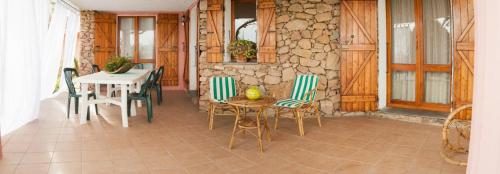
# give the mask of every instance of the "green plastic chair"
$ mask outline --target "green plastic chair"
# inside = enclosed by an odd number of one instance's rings
[[[94,64],[92,66],[92,73],[96,73],[100,72],[100,69],[98,65]]]
[[[215,114],[216,116],[215,110],[219,108],[220,109],[229,108],[229,105],[227,105],[227,101],[232,97],[237,96],[238,86],[235,79],[233,77],[221,76],[213,76],[209,79],[210,91],[210,100],[208,114],[209,126],[209,130],[213,130],[213,125]],[[223,114],[218,114],[221,115]]]
[[[69,118],[71,98],[75,98],[75,113],[78,114],[79,102],[79,98],[82,97],[82,94],[78,93],[75,88],[72,80],[74,76],[78,77],[79,76],[77,71],[73,68],[65,68],[63,69],[66,85],[67,83],[68,90],[69,92],[67,106],[67,118]],[[94,92],[90,92],[87,94],[89,98],[93,97],[95,101],[96,97],[96,96]],[[87,120],[90,120],[90,111],[88,106],[87,109]],[[99,114],[97,104],[95,104],[96,115],[97,114]]]
[[[154,78],[152,82],[152,84],[151,88],[156,90],[157,98],[157,104],[159,105],[163,102],[162,93],[162,79],[164,70],[164,66],[160,66],[160,67],[156,72]]]
[[[291,110],[298,125],[299,132],[300,136],[304,136],[303,121],[303,114],[312,110],[315,115],[316,115],[319,127],[321,127],[321,121],[318,107],[316,104],[315,100],[319,78],[315,75],[298,75],[294,82],[291,94],[289,99],[279,100],[273,105],[276,109],[275,122],[275,130],[278,126],[278,121],[280,116],[280,112],[284,109]]]
[[[152,82],[154,76],[154,72],[151,72],[148,77],[146,81],[142,84],[139,93],[129,93],[128,96],[128,101],[127,99],[128,106],[127,110],[128,116],[130,116],[130,112],[131,104],[132,100],[138,100],[145,101],[147,106],[147,118],[149,123],[153,122],[152,121],[153,116],[152,103],[151,94],[149,89],[151,88]]]

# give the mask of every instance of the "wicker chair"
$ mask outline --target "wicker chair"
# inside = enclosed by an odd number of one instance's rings
[[[277,101],[274,105],[276,114],[275,117],[275,129],[277,129],[280,115],[281,111],[285,110],[289,110],[292,112],[298,126],[299,133],[300,137],[304,135],[303,120],[304,114],[307,112],[311,112],[315,114],[317,118],[318,125],[321,127],[321,118],[318,107],[315,101],[315,97],[317,92],[318,80],[318,76],[314,75],[298,75],[294,82],[290,98]]]

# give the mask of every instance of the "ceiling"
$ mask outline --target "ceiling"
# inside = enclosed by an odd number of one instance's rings
[[[187,10],[194,0],[70,0],[71,2],[82,10],[92,10],[114,12],[178,12]]]

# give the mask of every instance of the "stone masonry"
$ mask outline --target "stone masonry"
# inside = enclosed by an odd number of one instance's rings
[[[206,0],[201,0],[200,5],[200,16],[199,25],[200,35],[199,42],[202,53],[199,59],[200,89],[201,96],[199,102],[201,110],[207,110],[209,95],[209,85],[208,79],[214,75],[223,75],[235,77],[243,90],[250,85],[255,85],[260,87],[260,89],[269,95],[275,95],[277,98],[282,99],[289,97],[293,81],[296,75],[312,73],[318,75],[320,79],[317,97],[322,114],[326,116],[331,116],[340,114],[339,110],[340,104],[340,88],[339,77],[340,63],[339,32],[340,0],[276,0],[277,56],[277,62],[272,64],[243,64],[221,63],[206,63],[207,5]]]
[[[91,65],[94,63],[94,46],[95,22],[94,24],[95,18],[95,11],[81,11],[80,14],[81,30],[79,35],[80,45],[81,51],[80,49],[79,62],[79,73],[83,75],[88,74],[90,74],[92,69]]]

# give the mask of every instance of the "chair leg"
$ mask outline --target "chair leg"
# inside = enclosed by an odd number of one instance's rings
[[[99,115],[98,108],[98,106],[96,102],[95,107],[96,115]],[[93,96],[94,100],[96,100],[96,95]]]
[[[153,115],[152,104],[153,106],[151,96],[150,96],[146,98],[147,110],[148,118],[148,122],[151,123],[152,121]]]
[[[297,111],[297,115],[300,128],[300,136],[304,136],[304,126],[303,119],[303,115],[301,115],[300,111]]]
[[[74,101],[75,105],[75,114],[78,114],[79,106],[79,97],[74,97],[75,99],[75,103]]]
[[[127,102],[127,117],[130,117],[131,113],[130,115],[131,105],[132,100],[130,99],[128,99]]]
[[[163,103],[163,94],[161,85],[158,85],[158,91],[160,98],[160,104]]]
[[[72,97],[68,97],[68,98],[67,102],[68,100],[67,105],[67,117],[69,120],[70,112],[71,98]]]
[[[86,114],[87,118],[87,121],[91,120],[90,119],[90,106],[88,106],[87,109],[87,116]]]
[[[276,108],[275,111],[275,122],[274,129],[277,130],[278,126],[279,119],[280,115],[280,111],[279,108]]]
[[[302,136],[304,135],[303,130],[303,120],[301,114],[300,116],[300,112],[296,109],[294,109],[293,112],[296,118],[297,125],[299,130],[299,135]]]
[[[318,105],[314,105],[314,110],[317,117],[318,125],[320,127],[322,127],[321,118],[321,113],[320,115],[319,110],[317,106]]]
[[[209,126],[209,130],[213,130],[213,125],[215,113],[215,108],[217,108],[213,105],[211,105],[210,109],[209,113],[210,111]]]
[[[154,87],[156,88],[157,98],[157,104],[160,105],[162,101],[161,90],[158,86]]]

